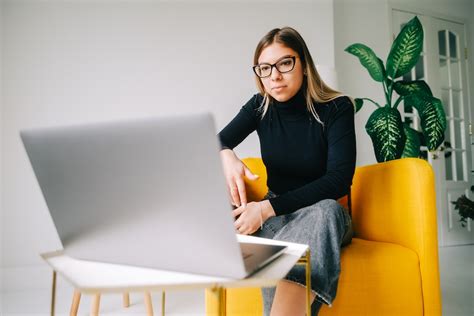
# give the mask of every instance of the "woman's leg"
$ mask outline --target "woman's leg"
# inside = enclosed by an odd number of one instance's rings
[[[309,244],[311,252],[311,263],[312,269],[311,274],[312,290],[318,294],[318,298],[313,305],[322,301],[330,305],[336,294],[340,270],[340,249],[344,234],[350,224],[350,220],[349,216],[343,208],[335,200],[324,200],[312,205],[301,209],[287,216],[289,220],[287,224],[280,230],[275,235],[273,239],[299,243]],[[298,283],[305,286],[305,268],[301,266],[295,266],[290,272],[285,279]],[[294,296],[277,295],[281,290],[277,288],[275,295],[275,300],[274,304],[281,307],[285,305],[291,306],[297,304],[297,297],[294,304],[287,301]],[[306,289],[302,287],[302,294]],[[305,298],[304,294],[300,296]],[[304,300],[302,305],[304,308]]]
[[[287,316],[285,315],[304,316],[306,313],[306,288],[300,285],[286,280],[282,280],[277,284],[275,296],[271,310],[271,316]],[[313,293],[311,296],[311,302],[313,302],[315,296]]]

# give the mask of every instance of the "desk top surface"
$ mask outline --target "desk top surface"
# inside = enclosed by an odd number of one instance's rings
[[[208,288],[216,286],[231,287],[251,287],[274,286],[279,280],[283,278],[305,253],[308,249],[308,245],[278,241],[250,236],[238,235],[238,241],[245,242],[284,245],[289,246],[282,255],[250,277],[243,279],[235,279],[162,270],[123,265],[90,261],[76,259],[60,252],[47,253],[41,255],[47,263],[77,289],[86,294],[128,291],[153,291],[177,289],[185,289]]]

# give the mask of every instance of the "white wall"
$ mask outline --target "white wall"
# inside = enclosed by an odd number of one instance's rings
[[[3,149],[2,145],[3,119],[3,114],[2,116],[3,108],[3,96],[2,92],[3,82],[3,66],[2,68],[3,60],[2,48],[3,46],[3,0],[0,0],[0,293],[3,288],[3,269],[1,269],[3,266],[3,222],[4,224],[3,215],[3,180],[2,167]],[[0,312],[2,309],[2,301],[3,297],[0,294]]]
[[[431,13],[438,15],[442,15],[450,17],[466,19],[467,20],[472,18],[474,12],[472,12],[472,0],[405,0],[387,0],[390,4],[398,7],[402,6],[408,9],[412,8],[415,9],[420,9],[426,12]]]
[[[474,50],[473,27],[474,18],[473,2],[468,0],[343,0],[334,0],[335,46],[336,69],[339,75],[339,85],[342,90],[355,97],[367,97],[383,103],[385,99],[381,85],[372,80],[367,71],[359,62],[357,58],[343,51],[348,46],[357,42],[363,43],[371,47],[382,60],[386,60],[391,44],[391,17],[390,6],[401,8],[414,12],[418,12],[464,19],[467,23],[471,41],[470,84],[472,94],[474,68],[472,58]],[[365,130],[365,125],[368,118],[375,108],[371,103],[364,103],[364,107],[356,116],[358,160],[358,165],[372,164],[376,162],[371,141]]]
[[[468,31],[470,34],[470,40],[471,40],[469,53],[470,65],[471,69],[470,86],[470,90],[471,96],[470,100],[471,104],[470,109],[470,122],[474,131],[474,64],[473,60],[474,56],[474,22],[472,19],[470,22],[470,27]],[[470,157],[472,158],[471,164],[472,162],[471,181],[471,185],[474,185],[474,154]],[[469,12],[472,17],[474,14],[474,1],[470,1],[470,8]],[[474,133],[470,136],[471,142],[472,153],[474,153]],[[474,193],[471,193],[471,197],[474,197]]]
[[[253,51],[259,39],[272,28],[289,25],[299,29],[318,63],[334,67],[334,48],[332,0],[282,1],[271,3],[260,1],[232,2],[228,3],[193,1],[168,2],[152,1],[30,1],[6,0],[4,8],[4,62],[2,143],[3,193],[3,264],[6,288],[43,286],[48,280],[49,274],[43,279],[36,277],[32,269],[47,271],[38,256],[39,252],[60,246],[52,223],[18,136],[19,129],[30,127],[141,116],[174,114],[208,110],[215,114],[218,128],[223,127],[237,112],[255,91],[251,68]],[[259,155],[258,143],[255,137],[238,149],[240,156]],[[27,278],[36,280],[32,283],[21,281]]]
[[[470,79],[470,89],[471,97],[470,99],[471,103],[470,112],[471,122],[474,126],[474,19],[471,18],[469,21],[469,27],[468,32],[470,35],[470,46],[469,55],[468,57],[470,61],[471,72],[470,73],[471,75],[469,79]],[[470,8],[468,11],[468,13],[471,17],[474,16],[474,1],[470,1]],[[471,137],[474,141],[474,135],[471,135]],[[473,169],[474,167],[474,162],[473,164]]]
[[[355,97],[367,97],[381,102],[385,99],[381,85],[372,80],[365,68],[361,65],[356,57],[347,53],[343,50],[353,43],[362,43],[372,48],[382,60],[386,59],[391,44],[389,40],[389,24],[388,7],[386,1],[372,0],[361,0],[357,1],[347,0],[334,0],[334,20],[336,69],[338,73],[340,89]],[[375,108],[373,104],[365,102],[363,107],[356,115],[357,159],[357,165],[363,165],[376,163],[371,140],[364,129],[368,118]]]

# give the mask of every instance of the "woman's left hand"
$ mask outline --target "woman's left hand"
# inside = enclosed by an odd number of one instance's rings
[[[232,211],[234,218],[240,215],[240,217],[233,223],[238,233],[246,235],[252,234],[259,229],[262,221],[261,207],[258,202],[251,202],[246,204],[246,206],[243,205]]]
[[[238,233],[246,235],[250,235],[257,231],[266,220],[270,217],[275,215],[272,207],[268,200],[266,200],[259,202],[251,202],[246,204],[246,206],[243,205],[237,208],[232,212],[234,217],[241,216],[233,223]]]

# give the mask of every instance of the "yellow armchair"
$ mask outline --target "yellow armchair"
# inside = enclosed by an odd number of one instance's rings
[[[357,168],[351,189],[351,207],[355,237],[350,245],[343,248],[341,260],[342,270],[340,277],[337,296],[331,308],[323,306],[319,315],[398,315],[425,315],[430,316],[441,315],[441,299],[438,262],[437,228],[433,168],[425,161],[420,159],[406,158]],[[226,295],[227,315],[262,315],[262,299],[259,289],[228,289]],[[246,181],[249,200],[261,200],[267,191],[265,167],[260,158],[248,158],[243,161],[254,173],[260,175],[259,181]],[[211,295],[206,295],[206,309],[210,315],[215,303]]]

